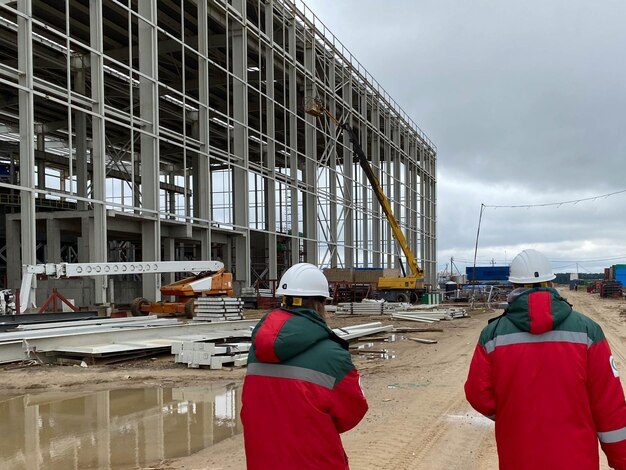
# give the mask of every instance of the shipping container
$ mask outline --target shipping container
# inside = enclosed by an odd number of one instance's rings
[[[509,274],[509,266],[476,266],[475,271],[473,267],[466,267],[466,274],[468,282],[477,281],[507,281]]]

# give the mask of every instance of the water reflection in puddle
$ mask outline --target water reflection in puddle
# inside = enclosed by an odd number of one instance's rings
[[[15,396],[0,396],[0,468],[33,470],[38,469],[126,469],[139,467],[165,459],[187,456],[229,437],[242,432],[239,414],[241,399],[240,385],[234,384],[220,385],[209,384],[205,386],[189,388],[160,388],[109,390],[88,393],[56,392]]]

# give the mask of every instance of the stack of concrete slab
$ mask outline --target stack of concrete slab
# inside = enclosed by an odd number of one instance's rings
[[[244,303],[241,298],[218,297],[200,297],[195,300],[194,311],[195,312],[194,321],[207,321],[212,322],[230,320],[239,320],[243,319],[242,311]]]

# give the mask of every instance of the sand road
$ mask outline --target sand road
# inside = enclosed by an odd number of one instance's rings
[[[390,343],[375,343],[373,349],[388,349],[388,358],[355,355],[354,360],[362,376],[362,383],[371,409],[362,422],[342,437],[352,470],[437,470],[442,469],[477,470],[496,470],[498,466],[493,423],[473,411],[465,399],[463,389],[470,361],[479,333],[489,318],[499,315],[502,311],[475,311],[471,317],[437,323],[443,332],[403,333]],[[241,383],[245,368],[217,371],[190,369],[173,363],[171,355],[155,360],[137,361],[116,366],[76,367],[3,368],[4,388],[15,393],[59,390],[117,388],[156,386],[201,386],[210,382]],[[626,373],[626,302],[622,300],[602,299],[596,294],[563,290],[562,294],[580,311],[589,315],[602,325],[623,378]],[[235,470],[246,469],[242,435],[238,434],[186,457],[147,463],[145,469],[194,469]],[[418,327],[426,325],[409,322],[390,321],[388,317],[332,316],[328,322],[334,327],[380,320],[398,326]],[[421,344],[407,338],[416,337],[438,340],[436,344]],[[601,453],[601,469],[609,469],[605,457]]]

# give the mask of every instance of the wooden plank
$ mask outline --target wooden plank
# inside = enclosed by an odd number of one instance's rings
[[[423,332],[441,332],[445,331],[441,328],[429,328],[407,327],[396,327],[398,328],[394,328],[393,332],[396,333],[402,333]]]

